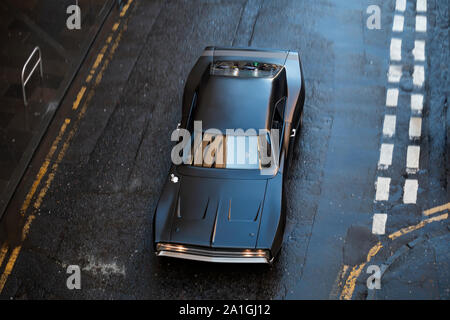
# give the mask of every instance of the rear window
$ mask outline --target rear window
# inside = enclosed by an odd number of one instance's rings
[[[272,163],[272,152],[269,134],[259,135],[213,135],[209,136],[206,132],[204,135],[204,142],[196,148],[193,142],[191,151],[192,159],[190,165],[198,167],[203,167],[223,169],[248,169],[246,170],[269,168]]]

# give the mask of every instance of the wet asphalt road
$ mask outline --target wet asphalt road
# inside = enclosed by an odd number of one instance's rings
[[[426,101],[423,117],[418,199],[415,205],[403,204],[402,198],[408,140],[410,80],[414,62],[408,53],[414,44],[413,22],[414,6],[409,3],[405,12],[404,51],[404,72],[397,110],[397,128],[396,149],[389,172],[392,179],[390,200],[384,203],[374,202],[376,177],[386,100],[387,76],[395,1],[241,1],[135,1],[130,8],[130,15],[120,43],[99,84],[75,135],[39,208],[1,297],[32,298],[271,299],[337,298],[339,293],[336,281],[341,266],[361,263],[379,237],[371,233],[373,212],[388,212],[386,234],[421,221],[423,210],[448,202],[446,163],[447,141],[440,128],[446,127],[443,112],[447,105],[448,81],[438,62],[448,60],[448,46],[437,40],[448,25],[436,23],[446,9],[435,0],[428,0],[428,39],[436,40],[427,49]],[[300,52],[306,83],[306,99],[301,132],[297,141],[290,177],[287,185],[288,219],[282,252],[274,266],[218,265],[156,258],[150,250],[152,216],[170,165],[170,135],[180,118],[182,92],[188,73],[203,49],[209,45],[291,49]],[[17,245],[21,227],[15,216],[51,143],[70,108],[82,81],[88,73],[82,73],[75,83],[46,138],[2,223],[2,239]],[[66,289],[67,265],[79,265],[82,270],[82,290]],[[372,4],[381,6],[381,30],[367,30],[365,9]],[[355,298],[364,298],[366,293],[360,292]],[[99,41],[108,35],[104,32]]]

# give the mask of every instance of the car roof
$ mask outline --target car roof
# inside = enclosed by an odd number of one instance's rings
[[[260,129],[267,129],[270,122],[271,105],[273,105],[273,79],[267,78],[246,78],[212,75],[206,75],[202,80],[198,92],[198,100],[197,105],[194,110],[194,115],[193,119],[197,121],[202,120],[202,130],[214,128],[225,132],[226,129],[254,129],[257,131]]]

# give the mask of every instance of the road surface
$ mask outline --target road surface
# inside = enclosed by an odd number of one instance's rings
[[[441,272],[448,272],[448,208],[446,120],[448,89],[448,4],[437,0],[311,1],[286,0],[280,1],[152,1],[134,0],[122,10],[111,14],[51,125],[1,222],[0,283],[1,298],[162,299],[366,299],[370,292],[365,286],[370,248],[379,249],[373,259],[381,263],[405,244],[419,237],[434,237],[435,256],[442,267],[428,272],[428,278],[444,289],[432,292],[431,298],[449,299],[448,278]],[[273,266],[221,265],[156,258],[150,247],[153,213],[170,165],[171,133],[180,119],[182,93],[187,75],[204,48],[210,45],[291,49],[299,52],[304,70],[306,93],[303,122],[287,187],[287,224],[283,247],[279,260]],[[66,285],[68,265],[78,265],[81,270],[81,290],[69,290]],[[398,292],[392,285],[376,297],[414,298],[415,282]],[[367,20],[372,16],[371,4],[380,8],[380,28],[369,29]],[[418,227],[392,239],[388,236],[410,226]],[[442,205],[444,209],[425,216],[424,211]],[[408,276],[397,272],[398,276],[382,277],[382,282]]]

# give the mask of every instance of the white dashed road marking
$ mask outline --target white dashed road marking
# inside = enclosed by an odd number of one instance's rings
[[[411,117],[409,127],[409,137],[411,140],[420,138],[421,137],[422,119],[423,118],[417,117]]]
[[[395,107],[398,105],[398,101],[399,91],[397,88],[392,88],[387,90],[386,101],[386,106],[391,107]]]
[[[376,187],[376,196],[375,200],[378,201],[385,201],[389,200],[389,194],[391,178],[383,177],[379,177],[377,178]]]
[[[394,115],[385,115],[383,127],[383,135],[386,137],[392,137],[395,135],[396,121],[396,116]]]
[[[400,82],[403,76],[402,57],[402,32],[404,31],[405,21],[404,13],[407,7],[407,0],[396,0],[395,7],[392,30],[395,33],[390,42],[390,62],[387,77],[388,82],[391,87]],[[415,90],[422,89],[425,83],[425,67],[423,63],[426,61],[426,44],[425,40],[418,39],[414,41],[414,49],[408,49],[407,57],[410,51],[416,63],[412,75],[412,80]],[[411,109],[411,116],[409,124],[409,136],[410,140],[417,140],[421,138],[422,124],[422,120],[421,116],[424,105],[424,95],[420,93],[412,93],[410,105]],[[380,149],[380,155],[378,163],[378,170],[386,170],[392,165],[394,150],[405,150],[405,145],[395,147],[393,143],[386,143],[382,141]],[[427,32],[427,0],[414,0],[417,13],[415,19],[415,30],[418,34]],[[406,150],[406,172],[409,174],[415,174],[419,171],[420,151],[420,146],[416,145],[409,145]],[[406,179],[403,188],[403,202],[406,204],[416,204],[419,185],[418,179]],[[391,178],[378,176],[375,185],[376,190],[375,201],[389,201]],[[396,132],[396,123],[397,117],[393,114],[385,114],[383,125],[383,140],[391,141]],[[372,233],[376,235],[384,235],[387,218],[387,213],[376,213],[373,215],[372,228]],[[398,107],[399,99],[399,88],[388,88],[386,94],[386,107],[390,108],[394,108]],[[394,112],[400,112],[396,109],[391,109],[390,113]],[[408,27],[407,32],[412,31]]]
[[[402,57],[402,40],[398,38],[393,38],[391,39],[390,52],[390,59],[393,61],[401,61]]]
[[[426,12],[427,10],[427,0],[417,0],[416,7],[416,11],[419,12]]]
[[[372,233],[374,234],[381,235],[385,234],[385,227],[387,219],[387,214],[383,213],[377,213],[373,215]]]
[[[412,173],[416,173],[419,169],[420,148],[420,146],[408,146],[407,153],[407,167],[406,171],[411,174]]]
[[[416,65],[414,67],[413,79],[413,83],[415,86],[422,87],[425,80],[425,71],[424,66]]]
[[[411,97],[411,107],[412,111],[417,112],[415,113],[421,114],[422,112],[423,106],[423,102],[424,98],[422,94],[412,94]]]
[[[404,17],[401,15],[395,15],[394,18],[393,25],[393,29],[391,29],[395,32],[401,32],[403,31],[404,23]]]
[[[380,158],[378,163],[378,167],[380,170],[383,169],[387,169],[392,163],[392,157],[394,148],[394,144],[387,144],[383,143],[381,146],[380,153]]]
[[[388,77],[388,81],[391,83],[399,83],[402,75],[402,66],[398,65],[391,65],[389,68]]]
[[[397,0],[396,3],[396,5],[395,10],[400,12],[404,12],[406,8],[406,0]]]
[[[427,30],[427,18],[426,16],[418,15],[416,17],[416,32],[426,32]]]
[[[418,182],[418,180],[414,179],[407,179],[405,182],[404,189],[403,202],[406,204],[415,204],[417,200]]]
[[[414,60],[417,61],[425,61],[425,41],[423,40],[415,40],[415,46],[412,52],[414,56]]]

